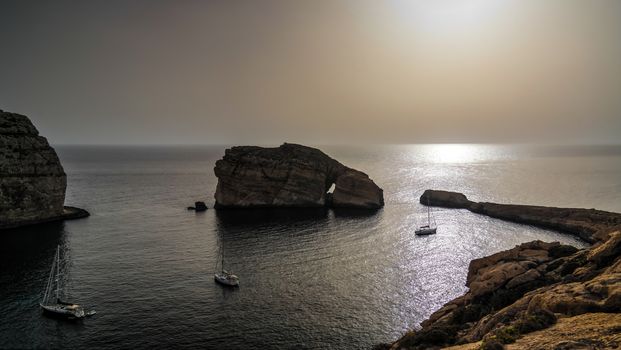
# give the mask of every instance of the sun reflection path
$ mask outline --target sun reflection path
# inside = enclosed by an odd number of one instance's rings
[[[425,161],[431,163],[471,163],[485,159],[490,156],[489,149],[482,145],[468,144],[437,144],[435,145],[426,145],[419,150],[423,154],[421,154]]]

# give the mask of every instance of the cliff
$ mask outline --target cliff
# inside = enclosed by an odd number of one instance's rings
[[[421,203],[456,208],[463,208],[502,219],[556,229],[588,238],[595,244],[591,247],[579,250],[570,246],[534,241],[471,262],[467,273],[467,293],[449,302],[423,322],[420,330],[409,332],[396,342],[379,346],[386,349],[419,349],[438,348],[458,344],[464,344],[453,349],[501,349],[507,344],[512,344],[508,349],[554,349],[615,348],[620,345],[619,328],[621,305],[621,235],[620,214],[588,209],[573,209],[470,202],[463,194],[441,191],[426,191],[421,198]],[[572,324],[576,321],[590,322],[587,324]],[[604,323],[616,322],[617,326]]]
[[[56,153],[44,137],[40,136],[37,130],[29,119],[25,116],[0,110],[0,228],[9,228],[61,219],[81,217],[89,215],[84,210],[71,207],[64,207],[66,183],[66,176]]]
[[[218,181],[215,197],[216,201],[216,208],[296,207],[321,207],[325,206],[374,209],[384,206],[383,191],[365,173],[345,166],[317,149],[305,146],[286,143],[276,148],[267,148],[252,146],[240,146],[227,149],[223,158],[217,161],[214,171]],[[334,183],[335,188],[333,194],[327,192]]]

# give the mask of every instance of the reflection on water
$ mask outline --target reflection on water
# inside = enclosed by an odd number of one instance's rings
[[[613,152],[570,155],[546,154],[490,145],[411,145],[407,146],[321,147],[326,153],[345,164],[364,171],[385,190],[386,206],[377,212],[364,213],[336,210],[282,210],[189,212],[185,208],[198,199],[210,203],[216,184],[212,166],[225,150],[220,147],[186,148],[58,148],[68,177],[67,203],[90,210],[91,218],[3,232],[0,260],[3,272],[0,278],[0,348],[14,347],[77,348],[169,348],[188,347],[213,348],[370,348],[373,344],[390,340],[416,325],[449,300],[463,293],[469,261],[535,239],[584,246],[582,242],[561,234],[487,218],[464,210],[432,209],[439,228],[436,236],[416,237],[413,232],[427,213],[417,200],[425,189],[436,188],[463,192],[474,200],[587,207],[621,211],[618,200],[621,189],[621,157]],[[38,305],[57,243],[63,245],[70,260],[66,278],[69,297],[99,312],[78,326],[41,317]],[[241,278],[239,290],[224,289],[212,280],[220,247],[224,248],[227,266]]]

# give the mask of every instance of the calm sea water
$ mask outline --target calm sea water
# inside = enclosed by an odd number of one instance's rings
[[[484,217],[462,210],[432,209],[440,228],[435,236],[415,237],[412,231],[427,214],[417,200],[425,188],[462,191],[473,200],[580,207],[621,211],[621,147],[551,147],[527,148],[469,145],[419,145],[415,146],[321,147],[324,151],[345,164],[367,172],[385,191],[386,207],[375,214],[363,217],[330,211],[188,212],[185,208],[196,200],[205,200],[212,205],[216,181],[212,168],[226,147],[57,147],[68,176],[67,204],[85,208],[93,214],[90,218],[2,232],[0,290],[0,348],[151,348],[194,347],[219,349],[256,348],[358,349],[393,340],[415,326],[450,299],[464,293],[468,261],[535,239],[585,246],[578,240],[561,234]],[[57,244],[65,251],[67,298],[98,310],[95,316],[74,324],[41,316],[38,306]],[[215,284],[212,278],[220,246],[225,250],[228,267],[241,277],[241,288],[232,291]]]

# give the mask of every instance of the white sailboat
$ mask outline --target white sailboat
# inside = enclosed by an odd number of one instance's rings
[[[431,220],[430,208],[429,203],[427,203],[428,215],[428,217],[427,224],[419,227],[415,232],[416,235],[426,235],[435,234],[437,230],[437,226],[434,219],[433,224]]]
[[[40,302],[40,306],[44,312],[52,316],[56,316],[71,319],[79,319],[88,316],[93,315],[95,311],[86,312],[82,306],[73,303],[62,301],[60,298],[61,285],[60,256],[60,246],[57,246],[56,252],[46,287],[42,301]]]
[[[218,273],[218,264],[216,264],[216,273],[214,274],[214,278],[216,282],[224,285],[234,287],[239,286],[239,277],[234,274],[225,270],[224,265],[224,253],[223,248],[220,249],[221,265],[221,269]]]

